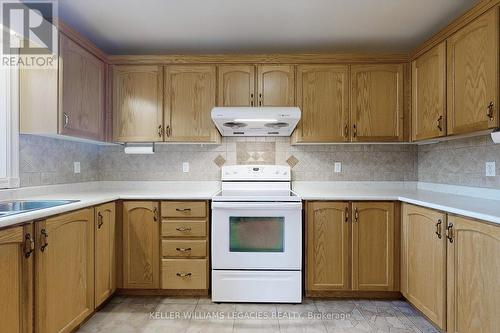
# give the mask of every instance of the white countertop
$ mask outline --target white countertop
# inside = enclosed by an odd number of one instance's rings
[[[303,200],[396,200],[495,223],[500,224],[500,190],[453,186],[411,182],[293,182],[293,190],[299,194]],[[97,182],[49,186],[44,186],[0,191],[0,200],[20,199],[24,200],[37,199],[57,199],[80,200],[74,203],[0,218],[0,228],[23,223],[74,210],[120,199],[125,200],[209,200],[220,189],[220,182],[214,181],[200,182],[176,181],[152,182]]]

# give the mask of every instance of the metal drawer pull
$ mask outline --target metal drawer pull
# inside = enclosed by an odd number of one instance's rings
[[[442,226],[442,220],[440,219],[438,219],[438,222],[436,224],[436,232],[435,232],[439,239],[443,238],[442,237],[442,229],[441,224]]]
[[[158,209],[159,208],[155,207],[153,209],[153,219],[155,222],[158,221]]]
[[[98,229],[102,229],[101,228],[104,223],[103,220],[103,216],[101,212],[99,212],[98,215]]]
[[[348,223],[349,221],[349,209],[347,206],[345,209],[345,222]]]
[[[177,251],[182,252],[188,252],[192,250],[192,248],[176,248]]]
[[[487,117],[491,120],[493,120],[494,116],[493,110],[494,106],[494,104],[495,103],[491,102],[488,104],[487,111]]]
[[[446,228],[446,236],[450,243],[453,243],[453,224],[451,223],[450,222]]]
[[[63,113],[63,119],[64,117],[63,123],[63,127],[66,128],[68,127],[69,123],[69,115],[67,113]]]
[[[189,273],[179,272],[175,274],[179,277],[191,277],[192,275],[192,273]]]
[[[176,208],[176,211],[181,212],[187,212],[191,211],[191,208]]]
[[[354,222],[359,222],[359,212],[357,207],[356,206],[354,213]]]
[[[43,252],[48,245],[48,234],[46,230],[44,229],[42,229],[41,232],[41,234],[43,238],[43,243],[40,248],[41,251]]]
[[[442,120],[443,120],[443,116],[440,116],[437,121],[437,128],[440,130],[438,131],[443,131]]]
[[[33,252],[35,248],[35,244],[33,239],[31,236],[31,234],[27,233],[25,236],[25,242],[24,246],[25,256],[27,258],[29,258]]]
[[[191,227],[180,227],[176,228],[176,230],[182,232],[191,231]]]

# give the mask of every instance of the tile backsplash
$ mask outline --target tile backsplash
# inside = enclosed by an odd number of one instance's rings
[[[220,166],[236,164],[290,164],[293,168],[292,176],[294,180],[309,181],[412,181],[416,180],[449,184],[488,187],[500,187],[500,145],[493,145],[489,136],[484,136],[419,146],[408,144],[369,144],[307,145],[293,146],[289,144],[289,138],[223,138],[222,143],[218,145],[206,145],[158,144],[154,155],[125,155],[122,146],[102,146],[27,135],[22,135],[20,142],[21,151],[20,158],[21,186],[30,186],[102,180],[220,180]],[[485,161],[496,161],[497,177],[484,177]],[[81,174],[73,174],[73,164],[76,160],[81,163]],[[334,162],[342,162],[342,169],[340,173],[334,173]],[[182,171],[182,162],[188,162],[190,167],[188,174]]]

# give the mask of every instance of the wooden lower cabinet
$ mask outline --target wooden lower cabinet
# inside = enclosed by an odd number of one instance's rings
[[[0,315],[1,331],[12,333],[28,333],[33,332],[33,323],[32,319],[33,311],[33,253],[30,251],[34,250],[32,224],[24,226],[13,227],[6,229],[0,230]]]
[[[115,247],[115,203],[108,203],[95,207],[95,224],[94,228],[95,238],[95,308],[99,307],[105,300],[113,294],[116,288],[116,273],[115,266],[116,262],[115,258],[116,254]]]
[[[500,327],[500,246],[500,226],[485,223],[457,216],[448,216],[448,230],[447,236],[451,238],[452,242],[448,241],[447,255],[447,333],[491,333],[498,332]]]
[[[82,322],[94,309],[94,208],[88,208],[36,222],[35,242],[36,246],[35,261],[35,332],[40,333],[49,333],[70,332]]]
[[[446,238],[444,234],[446,223],[446,213],[408,204],[402,204],[402,229],[401,282],[401,292],[409,301],[441,329],[446,329]]]
[[[340,202],[319,201],[306,203],[306,295],[312,296],[319,295],[327,295],[329,291],[391,292],[396,290],[395,230],[396,224],[393,202]]]
[[[159,203],[150,201],[127,201],[123,203],[123,287],[126,289],[155,289],[159,288],[159,278],[160,280],[159,267],[160,262],[159,255],[160,251],[159,236],[160,229],[159,214]]]

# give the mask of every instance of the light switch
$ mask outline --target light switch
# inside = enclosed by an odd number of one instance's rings
[[[79,174],[81,171],[81,167],[80,162],[74,162],[74,172],[75,174]]]
[[[494,161],[492,162],[486,162],[485,167],[485,173],[487,177],[495,177],[496,175],[496,165]]]
[[[335,162],[334,165],[334,172],[336,173],[340,173],[342,170],[342,163],[340,162]]]
[[[182,169],[184,173],[188,173],[189,171],[189,162],[183,162],[182,165]]]

